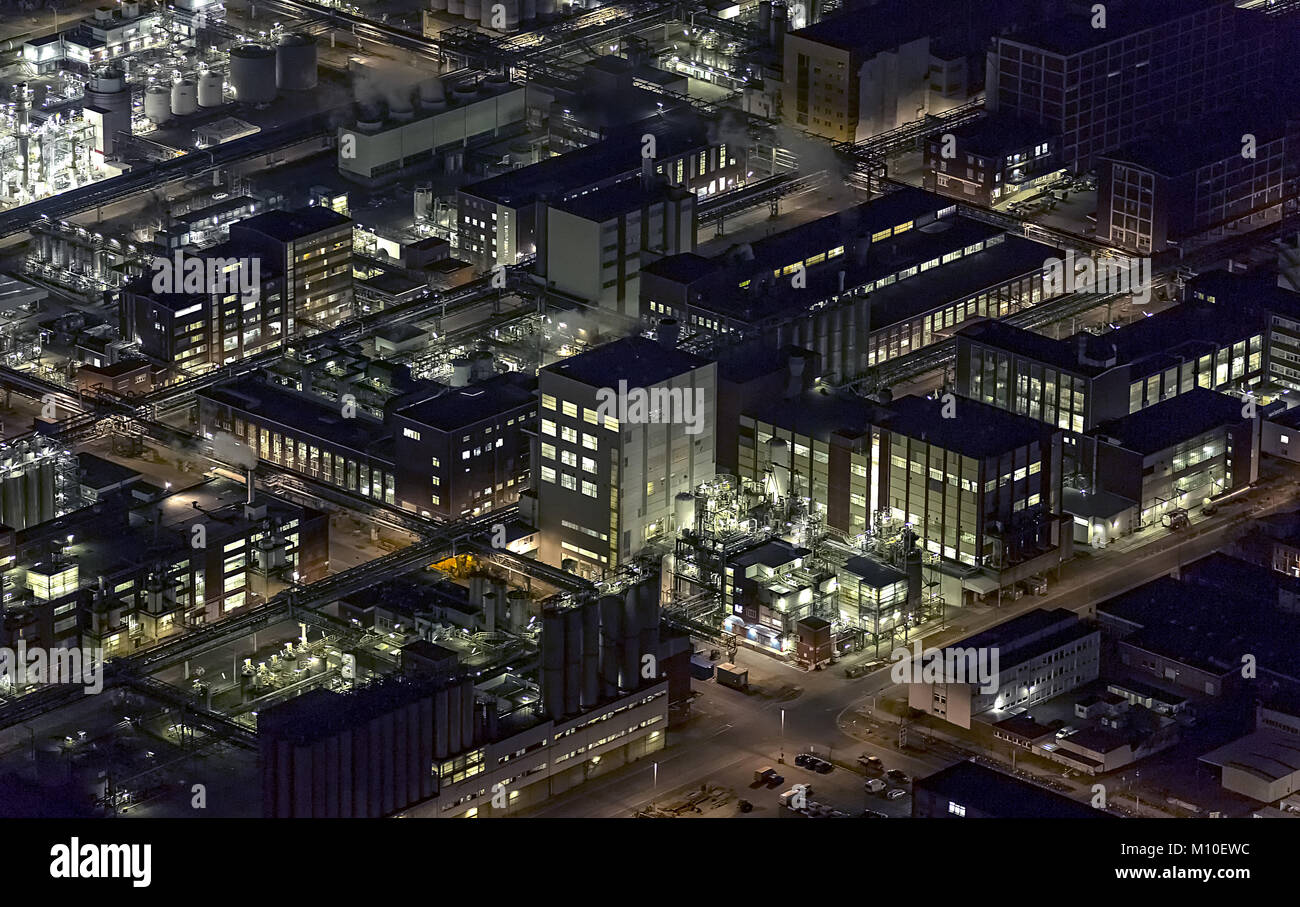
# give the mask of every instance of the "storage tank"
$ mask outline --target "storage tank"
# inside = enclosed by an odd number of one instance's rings
[[[276,84],[279,89],[291,91],[302,91],[314,89],[317,85],[317,43],[314,36],[299,32],[293,32],[282,35],[275,50],[276,72]]]
[[[181,79],[174,83],[171,90],[170,106],[172,114],[176,116],[187,116],[194,113],[198,109],[197,96],[197,83],[190,79]]]
[[[168,87],[160,85],[153,85],[146,89],[144,97],[144,113],[148,120],[156,125],[163,123],[170,119],[171,111],[171,93]]]
[[[486,350],[478,350],[470,354],[470,383],[476,383],[490,378],[495,374],[493,354]]]
[[[559,719],[564,713],[564,660],[565,652],[563,615],[557,611],[550,611],[543,616],[542,643],[542,690],[544,707],[548,716]]]
[[[538,8],[537,0],[523,0],[521,7],[521,19],[528,22],[532,22],[537,18]]]
[[[438,12],[446,11],[447,7],[447,0],[431,0],[430,5],[431,11]]]
[[[472,360],[467,357],[457,357],[452,360],[453,375],[452,373],[451,387],[463,387],[469,384],[472,371]]]
[[[600,635],[600,605],[598,600],[593,598],[585,602],[582,607],[582,638],[581,642],[582,662],[581,706],[585,709],[593,708],[599,701],[600,690],[599,683]]]
[[[464,12],[465,0],[447,0],[447,5],[446,10],[450,15],[459,16],[463,16]]]
[[[537,0],[537,14],[540,16],[554,16],[557,6],[556,0]]]
[[[230,83],[236,101],[247,104],[268,104],[275,99],[277,91],[277,52],[266,45],[247,43],[236,46],[230,52]]]
[[[492,6],[492,0],[464,0],[463,17],[477,23],[485,13],[483,12]]]
[[[638,594],[636,586],[630,586],[623,595],[623,609],[621,649],[622,667],[620,686],[625,690],[634,690],[640,686],[640,615]]]
[[[209,108],[221,106],[224,102],[224,79],[220,73],[208,71],[200,75],[197,87],[197,99],[200,107]]]
[[[772,0],[760,0],[758,11],[758,19],[757,24],[760,41],[765,44],[768,42],[772,16]]]
[[[639,642],[639,657],[643,664],[646,655],[651,655],[655,658],[652,667],[656,679],[662,672],[659,663],[660,583],[656,580],[645,580],[637,585],[638,609],[640,629]]]
[[[621,667],[622,623],[623,600],[617,595],[606,595],[599,598],[600,614],[600,665],[599,669],[600,695],[605,699],[613,698],[618,692]]]
[[[481,27],[512,32],[518,30],[520,17],[520,0],[496,0],[488,4],[485,0],[483,14],[480,23]],[[498,23],[494,21],[496,12],[493,8],[498,4],[504,8],[504,28],[498,28]]]
[[[103,130],[102,145],[96,149],[106,154],[112,154],[115,134],[119,132],[129,133],[131,129],[131,92],[126,82],[124,71],[115,67],[110,67],[87,82],[84,98],[85,104],[107,111],[103,119]]]
[[[674,501],[674,507],[676,526],[678,532],[685,530],[695,531],[695,497],[693,493],[683,492],[676,495]]]
[[[457,85],[453,88],[451,94],[453,100],[459,103],[466,103],[473,100],[479,96],[479,88],[476,81],[469,81]]]
[[[564,707],[566,715],[574,715],[579,713],[581,709],[582,669],[583,652],[582,647],[583,614],[579,608],[572,608],[564,613]]]

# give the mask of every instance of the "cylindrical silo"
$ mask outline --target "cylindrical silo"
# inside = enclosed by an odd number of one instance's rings
[[[309,34],[298,32],[282,34],[275,51],[276,71],[276,85],[280,90],[301,91],[314,89],[317,85],[317,43],[315,37]]]
[[[462,748],[467,749],[473,747],[476,741],[474,722],[475,712],[474,689],[473,681],[468,679],[463,682],[459,691],[462,700],[461,715]]]
[[[170,103],[171,99],[170,89],[161,85],[154,85],[147,88],[144,95],[144,111],[145,115],[151,123],[160,124],[170,119],[171,113]]]
[[[447,11],[447,0],[431,0],[430,9],[435,12]]]
[[[624,690],[634,690],[640,686],[640,656],[639,647],[640,621],[639,602],[636,587],[632,585],[624,593],[624,602],[621,649],[622,666],[620,685]]]
[[[675,529],[679,532],[686,530],[694,531],[695,525],[695,498],[693,493],[683,492],[676,495],[674,501],[674,508],[676,525]]]
[[[556,11],[556,0],[537,0],[537,12],[539,16],[553,16]]]
[[[656,580],[647,580],[637,584],[638,596],[638,610],[640,627],[639,638],[639,651],[643,666],[647,655],[653,656],[652,668],[655,677],[660,676],[659,651],[660,583]]]
[[[457,16],[463,16],[465,4],[465,0],[447,0],[446,10],[450,15]]]
[[[758,11],[758,18],[757,22],[759,39],[763,44],[768,42],[772,16],[772,0],[760,0]]]
[[[235,46],[229,53],[230,71],[229,77],[232,90],[236,101],[247,104],[268,104],[275,99],[277,90],[276,75],[277,70],[276,51],[264,45],[251,43]]]
[[[600,620],[600,605],[598,600],[593,598],[584,603],[582,607],[582,671],[581,704],[584,709],[594,708],[599,699]]]
[[[510,632],[517,635],[522,633],[526,627],[530,616],[530,599],[527,593],[521,590],[513,590],[507,595],[508,619],[508,627]]]
[[[464,700],[460,690],[454,686],[448,690],[448,748],[453,755],[462,751],[466,746],[463,736],[463,722],[462,709]]]
[[[538,8],[537,0],[523,0],[521,7],[521,19],[528,22],[532,22],[537,18]]]
[[[172,114],[176,116],[187,116],[194,113],[198,109],[197,98],[197,85],[192,79],[180,79],[173,84],[171,91],[170,104]]]
[[[564,613],[564,706],[566,715],[574,715],[580,712],[582,681],[582,636],[583,622],[581,609],[574,608]]]
[[[619,686],[619,675],[622,667],[620,652],[622,638],[622,614],[623,602],[618,595],[607,595],[600,597],[600,695],[606,699],[612,698],[617,694]]]
[[[490,4],[485,1],[480,22],[481,27],[503,31],[512,32],[518,30],[520,17],[520,0],[494,0]],[[499,11],[495,7],[502,7]],[[502,14],[498,19],[498,12]]]
[[[464,0],[463,16],[473,22],[478,23],[483,15],[485,9],[490,10],[493,2],[484,2],[484,0]]]
[[[548,716],[557,719],[564,715],[564,620],[560,612],[550,611],[543,616],[542,645],[542,690],[544,707]]]
[[[434,692],[433,699],[433,755],[438,758],[446,758],[449,754],[449,692],[445,687]]]
[[[224,103],[224,80],[221,74],[213,71],[208,71],[201,74],[198,81],[198,103],[200,107],[208,108],[220,106]]]

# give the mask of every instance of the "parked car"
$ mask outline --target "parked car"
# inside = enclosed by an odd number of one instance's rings
[[[826,760],[817,758],[808,766],[820,774],[828,774],[832,771],[834,767],[832,763]]]
[[[900,788],[896,788],[888,791],[885,795],[886,799],[891,800],[896,800],[906,795],[906,791]]]
[[[805,753],[800,753],[795,756],[794,763],[797,766],[803,766],[807,765],[809,759],[811,758],[809,754]]]
[[[886,773],[887,778],[897,784],[904,785],[910,783],[910,777],[904,772],[900,770],[891,770]]]
[[[885,782],[879,778],[868,780],[864,785],[864,789],[870,793],[877,793],[885,790],[886,786]]]
[[[1048,592],[1048,588],[1046,578],[1039,576],[1032,576],[1023,581],[1026,591],[1031,594],[1039,596],[1045,596]]]
[[[878,811],[867,809],[862,812],[861,817],[866,818],[890,818],[887,814]]]
[[[883,772],[884,768],[882,760],[876,756],[864,753],[858,757],[858,762],[865,768],[870,771]]]

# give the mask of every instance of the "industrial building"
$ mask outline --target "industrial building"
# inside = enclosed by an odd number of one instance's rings
[[[21,636],[29,645],[103,648],[110,655],[123,654],[206,623],[213,623],[270,596],[291,583],[316,581],[328,572],[328,515],[261,493],[251,498],[242,485],[214,478],[188,488],[166,489],[137,481],[107,495],[79,517],[71,531],[48,521],[17,532],[14,543],[15,558],[5,571],[6,619],[0,632],[7,647]]]
[[[1300,151],[1300,121],[1289,115],[1281,99],[1267,111],[1238,109],[1229,117],[1197,120],[1098,157],[1098,238],[1143,254],[1158,253],[1201,235],[1224,235],[1226,231],[1247,230],[1280,214],[1284,198],[1293,192]],[[1244,136],[1250,136],[1251,146],[1243,146]]]
[[[642,318],[674,317],[692,334],[731,341],[760,337],[769,347],[803,346],[820,355],[825,375],[845,381],[863,374],[866,370],[944,339],[960,324],[974,318],[998,318],[1047,301],[1053,292],[1043,279],[1045,262],[1060,254],[1054,247],[1007,234],[994,226],[958,215],[955,201],[918,189],[901,189],[878,199],[738,247],[715,259],[666,257],[641,269]]]
[[[1104,548],[1108,541],[1161,522],[1254,484],[1259,479],[1260,432],[1261,420],[1244,417],[1240,399],[1198,387],[1119,419],[1104,422],[1085,435],[1082,444],[1083,467],[1076,487],[1066,488],[1062,507],[1075,518],[1075,541]]]
[[[519,373],[507,373],[458,388],[437,390],[393,409],[389,420],[393,441],[398,500],[403,507],[445,520],[511,506],[528,486],[530,470],[530,450],[537,423],[536,381]]]
[[[695,195],[685,189],[670,184],[650,172],[651,161],[646,161],[643,180],[626,181],[548,206],[546,254],[546,273],[555,289],[635,320],[640,313],[640,272],[642,263],[663,256],[693,251],[696,243]]]
[[[1050,130],[1033,122],[1006,115],[994,114],[944,133],[931,135],[925,139],[923,184],[926,189],[959,200],[990,207],[1009,204],[1036,194],[1061,176],[1055,149],[1058,140]]]
[[[1037,609],[967,638],[942,650],[943,664],[937,681],[920,679],[921,664],[912,664],[913,681],[908,684],[908,706],[963,728],[970,728],[974,719],[990,724],[1038,705],[1096,679],[1100,675],[1101,631],[1065,608],[1049,610]],[[991,676],[973,679],[969,653],[993,653],[990,663],[997,665]]]
[[[539,371],[540,425],[535,455],[538,526],[543,538],[539,559],[554,565],[568,565],[580,575],[596,576],[625,564],[655,538],[672,532],[675,497],[714,477],[714,412],[716,404],[716,364],[662,342],[631,336],[549,366]],[[638,414],[631,404],[634,393],[656,402]]]
[[[1109,818],[1110,814],[1031,783],[971,761],[962,761],[927,777],[917,779],[914,784],[912,818],[1084,819]]]
[[[994,36],[986,58],[986,109],[1034,120],[1060,136],[1059,159],[1062,165],[1079,173],[1095,166],[1099,156],[1137,140],[1143,133],[1171,123],[1196,121],[1230,107],[1240,98],[1273,81],[1275,36],[1262,11],[1246,10],[1216,0],[1108,3],[1104,28],[1093,27],[1094,12],[1085,7],[1029,26],[1015,34]]]
[[[702,195],[743,185],[746,177],[746,149],[710,133],[709,122],[692,111],[669,111],[635,127],[620,129],[598,143],[457,189],[457,222],[461,255],[482,268],[513,264],[534,254],[542,268],[546,266],[547,213],[551,206],[566,203],[592,191],[643,178],[645,136],[653,138],[654,172],[670,184]]]
[[[232,224],[229,229],[231,247],[260,257],[270,272],[284,275],[284,307],[289,314],[288,335],[310,326],[319,329],[331,328],[353,314],[353,222],[347,217],[319,205],[290,211],[271,210]]]

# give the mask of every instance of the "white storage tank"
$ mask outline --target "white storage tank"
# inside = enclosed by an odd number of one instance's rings
[[[314,89],[317,85],[317,45],[315,37],[308,34],[295,32],[282,35],[276,49],[276,84],[280,90],[301,91]]]
[[[154,85],[147,88],[144,95],[144,113],[148,120],[156,125],[166,122],[171,117],[171,92],[168,87],[161,85]]]
[[[276,51],[262,44],[246,43],[237,46],[230,51],[230,83],[236,101],[247,104],[268,104],[274,100],[277,92],[276,71]]]
[[[220,73],[209,71],[201,74],[198,81],[197,92],[197,99],[200,107],[209,108],[221,106],[224,102],[224,79]]]
[[[174,83],[171,90],[170,106],[172,114],[176,116],[186,116],[194,113],[197,109],[197,85],[192,79],[181,79]]]

